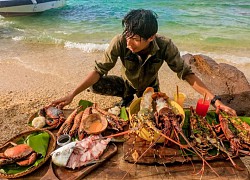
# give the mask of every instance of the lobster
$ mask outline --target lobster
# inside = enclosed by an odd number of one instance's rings
[[[241,168],[233,161],[232,156],[225,147],[223,142],[222,141],[217,135],[215,131],[211,125],[208,122],[205,117],[200,116],[195,113],[192,107],[190,107],[191,116],[190,117],[190,130],[191,134],[190,137],[201,154],[208,159],[212,160],[220,154],[220,152],[224,152],[227,155],[231,162],[234,167],[239,170],[244,170]],[[217,151],[216,155],[211,155],[209,154],[209,150],[215,149],[216,147]]]
[[[234,156],[238,156],[240,154],[239,153],[247,155],[250,155],[250,125],[243,121],[238,117],[237,116],[233,116],[224,111],[223,111],[218,108],[215,110],[219,117],[219,125],[215,125],[214,127],[218,133],[219,132],[222,131],[223,133],[224,134],[220,135],[221,137],[226,139],[229,141],[230,145],[230,150]]]

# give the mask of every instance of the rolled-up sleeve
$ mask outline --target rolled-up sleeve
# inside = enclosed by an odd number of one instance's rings
[[[166,51],[166,61],[171,70],[177,73],[178,78],[184,80],[186,76],[190,74],[194,74],[191,69],[191,67],[187,64],[185,62],[181,57],[178,48],[174,45],[172,41],[170,40],[167,46]]]
[[[101,61],[95,61],[95,71],[97,71],[101,76],[103,75],[107,75],[110,70],[114,67],[120,54],[121,46],[121,44],[120,39],[121,39],[120,35],[116,35],[111,41],[107,49],[105,50],[104,55]]]

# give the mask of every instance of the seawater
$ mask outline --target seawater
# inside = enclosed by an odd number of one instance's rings
[[[159,30],[159,34],[165,35],[171,38],[179,48],[182,54],[189,52],[192,53],[202,53],[218,59],[222,62],[228,62],[234,64],[245,65],[250,66],[250,0],[217,0],[213,1],[201,0],[184,0],[180,1],[172,0],[96,0],[67,0],[66,4],[63,8],[55,9],[31,16],[11,17],[0,17],[0,46],[3,46],[1,40],[19,41],[37,43],[62,45],[66,48],[78,48],[85,52],[103,51],[108,45],[113,36],[123,31],[121,21],[125,14],[132,9],[144,8],[152,10],[158,14]]]

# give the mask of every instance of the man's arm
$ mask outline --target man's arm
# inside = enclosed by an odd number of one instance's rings
[[[91,72],[90,72],[80,84],[73,90],[70,94],[75,97],[77,95],[83,91],[97,82],[100,78],[100,74],[96,71],[95,70]]]
[[[190,75],[186,75],[184,79],[185,80],[190,84],[193,88],[194,89],[199,93],[203,95],[206,93],[206,95],[210,100],[213,99],[214,95],[210,92],[204,83],[194,74],[188,74]]]
[[[90,72],[80,84],[72,91],[66,96],[57,100],[53,101],[51,104],[55,106],[58,105],[60,106],[58,107],[63,107],[71,103],[75,96],[82,92],[83,91],[97,82],[100,78],[100,74],[96,71],[95,70],[91,72]]]

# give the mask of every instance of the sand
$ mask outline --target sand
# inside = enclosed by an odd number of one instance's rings
[[[29,117],[39,109],[49,104],[54,100],[62,97],[74,88],[85,76],[89,71],[93,70],[94,61],[100,59],[102,56],[102,52],[90,53],[85,53],[77,49],[66,49],[60,46],[36,44],[30,44],[12,43],[10,44],[6,44],[6,48],[1,50],[0,65],[0,80],[1,84],[0,89],[0,129],[1,133],[0,138],[0,145],[7,141],[7,140],[25,130],[29,130],[27,123]],[[160,77],[161,91],[166,93],[172,99],[177,85],[179,86],[179,91],[184,92],[188,96],[184,104],[185,107],[194,106],[197,100],[201,96],[196,92],[185,82],[177,78],[176,74],[171,71],[165,64],[159,72]],[[98,103],[100,107],[104,108],[111,107],[114,103],[119,101],[121,98],[98,95],[92,93],[85,90],[76,97],[70,105],[64,108],[75,108],[77,105],[80,99],[83,99]],[[120,63],[109,73],[119,75]]]

